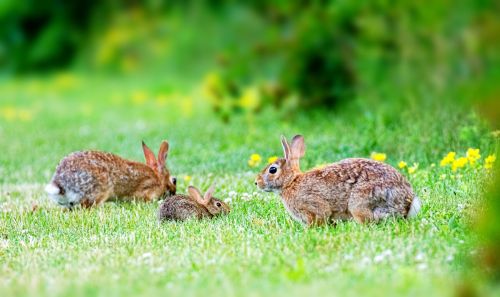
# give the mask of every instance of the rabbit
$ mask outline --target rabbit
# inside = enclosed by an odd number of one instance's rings
[[[211,218],[218,215],[230,213],[230,209],[228,205],[220,200],[212,196],[214,190],[214,186],[211,186],[207,191],[203,197],[202,196],[197,188],[190,186],[188,188],[188,195],[176,195],[166,198],[160,205],[158,213],[158,218],[160,222],[168,220],[174,220],[181,221],[192,218],[200,219],[205,218]]]
[[[339,220],[353,219],[359,223],[376,222],[389,217],[399,217],[408,218],[416,216],[421,207],[421,201],[414,193],[411,186],[405,177],[394,168],[386,164],[369,159],[357,158],[345,159],[318,169],[313,169],[304,173],[300,171],[299,161],[305,152],[304,136],[296,135],[290,145],[284,136],[280,137],[285,157],[269,164],[258,174],[255,183],[262,190],[280,194],[283,203],[289,214],[297,221],[310,226],[334,223]]]
[[[176,191],[176,178],[171,176],[165,164],[169,147],[168,141],[163,141],[160,147],[157,160],[154,154],[143,141],[142,146],[146,164],[128,160],[107,152],[93,151],[84,151],[71,153],[61,160],[50,183],[44,189],[52,199],[61,206],[71,209],[78,205],[88,208],[93,205],[99,205],[108,200],[122,200],[135,199],[147,202],[166,196],[174,195]]]

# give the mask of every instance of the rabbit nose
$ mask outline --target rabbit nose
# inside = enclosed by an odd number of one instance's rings
[[[257,181],[255,181],[254,184],[257,185]]]

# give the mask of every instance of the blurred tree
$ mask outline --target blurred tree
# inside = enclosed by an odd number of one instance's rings
[[[72,60],[84,40],[86,30],[89,24],[92,12],[100,1],[93,0],[83,1],[27,0],[23,1],[11,0],[3,0],[0,5],[0,65],[13,71],[24,71],[57,68],[65,65]]]

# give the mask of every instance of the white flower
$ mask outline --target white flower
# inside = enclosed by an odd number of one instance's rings
[[[415,256],[415,260],[419,262],[421,262],[425,259],[425,255],[423,253],[419,253]]]
[[[377,263],[382,262],[384,259],[385,258],[384,255],[381,254],[374,257],[374,262]]]
[[[427,268],[427,264],[425,263],[421,263],[417,265],[417,269],[422,270],[428,269]]]
[[[390,250],[384,250],[382,253],[374,257],[374,262],[377,263],[382,262],[383,260],[391,255],[392,255],[392,251]]]
[[[7,239],[1,239],[0,242],[0,248],[5,248],[5,249],[9,247],[9,240]]]
[[[353,255],[351,254],[347,254],[344,256],[344,260],[352,260],[353,259]]]
[[[371,262],[370,258],[366,257],[363,257],[361,261],[362,266],[363,265],[367,265],[371,263]]]

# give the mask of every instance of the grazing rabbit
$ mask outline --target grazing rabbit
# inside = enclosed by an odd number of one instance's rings
[[[74,152],[61,160],[51,181],[44,189],[51,198],[60,205],[71,209],[79,204],[85,207],[89,207],[93,205],[98,205],[110,199],[117,199],[121,200],[132,199],[142,200],[146,202],[166,196],[174,195],[176,191],[176,179],[170,176],[169,171],[165,165],[169,146],[167,141],[163,141],[160,147],[157,160],[153,152],[142,142],[146,164],[127,160],[110,153],[95,151]]]
[[[299,159],[304,156],[305,150],[304,137],[297,134],[292,140],[291,147],[283,135],[281,140],[285,156],[266,166],[264,170],[257,176],[255,184],[261,189],[268,192],[273,191],[280,194],[285,208],[294,219],[308,225],[319,225],[336,221],[353,218],[360,223],[380,220],[389,217],[414,217],[420,209],[421,203],[414,193],[407,179],[395,169],[389,165],[368,159],[357,158],[345,159],[318,169],[314,169],[304,173],[300,170]]]
[[[189,185],[188,190],[189,195],[175,195],[165,199],[160,206],[158,214],[158,218],[160,222],[168,220],[176,220],[180,221],[192,218],[202,219],[206,217],[209,218],[221,214],[226,214],[230,212],[229,206],[220,200],[212,196],[214,190],[213,186],[207,191],[203,197],[200,193],[197,188]]]

